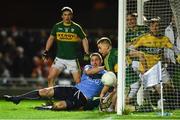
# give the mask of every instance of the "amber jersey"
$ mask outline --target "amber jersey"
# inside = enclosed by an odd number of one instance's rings
[[[150,69],[153,66],[160,60],[161,60],[161,59],[163,52],[164,48],[172,48],[173,46],[169,40],[168,37],[164,36],[159,36],[157,37],[149,33],[148,33],[144,35],[139,37],[133,44],[134,48],[139,51],[141,51],[144,55],[144,56],[146,63],[145,62],[146,66],[146,69]]]

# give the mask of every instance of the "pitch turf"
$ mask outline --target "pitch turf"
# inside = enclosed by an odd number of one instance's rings
[[[145,120],[150,119],[152,120],[157,119],[180,119],[180,110],[178,110],[172,111],[172,116],[166,116],[162,117],[157,115],[158,114],[154,112],[150,113],[135,113],[127,115],[119,116],[115,114],[117,113],[104,113],[97,111],[99,110],[87,111],[53,111],[43,110],[45,111],[35,110],[34,108],[35,106],[39,106],[44,102],[42,101],[24,101],[22,102],[18,105],[16,105],[12,103],[1,100],[0,101],[0,119],[18,119],[16,120],[25,119],[37,119],[35,120],[41,119],[45,120],[46,119],[50,120],[51,119],[55,120],[56,119],[102,119],[110,120],[113,119],[147,119]]]

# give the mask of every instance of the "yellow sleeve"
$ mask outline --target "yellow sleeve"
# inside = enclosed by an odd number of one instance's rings
[[[143,41],[142,38],[144,37],[140,36],[142,37],[139,37],[134,41],[132,45],[135,47],[133,48],[137,48],[143,44],[142,41]]]
[[[118,65],[117,63],[114,67],[114,72],[117,73],[118,71]]]
[[[126,61],[127,65],[128,65],[132,64],[132,60],[131,60],[130,56],[126,56]]]
[[[178,55],[176,59],[177,63],[179,63],[180,65],[180,55]]]
[[[166,43],[166,47],[169,48],[173,48],[173,45],[170,41],[168,37],[165,37]]]

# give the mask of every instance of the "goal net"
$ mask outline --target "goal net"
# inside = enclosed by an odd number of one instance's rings
[[[153,111],[158,112],[162,115],[164,115],[166,111],[180,109],[180,59],[179,61],[180,53],[180,45],[179,41],[180,29],[180,0],[127,0],[125,9],[126,13],[125,20],[126,27],[125,32],[125,39],[126,43],[125,48],[126,57],[125,64],[126,62],[125,77],[125,97],[124,101],[125,105],[124,109],[127,109],[131,111],[146,112],[151,112]]]

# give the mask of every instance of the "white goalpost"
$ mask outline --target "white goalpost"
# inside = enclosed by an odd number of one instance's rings
[[[123,112],[125,107],[125,89],[124,91],[125,83],[125,73],[124,75],[125,71],[125,32],[126,24],[124,24],[126,20],[126,1],[124,0],[119,0],[118,3],[118,7],[119,5],[118,10],[118,75],[117,92],[117,113],[118,115],[122,115]]]

